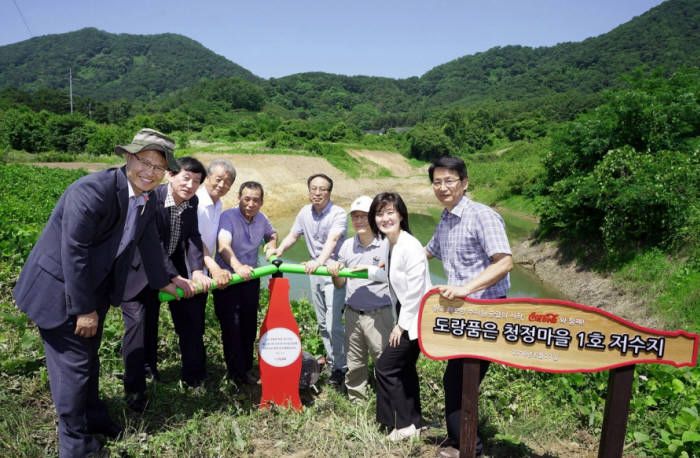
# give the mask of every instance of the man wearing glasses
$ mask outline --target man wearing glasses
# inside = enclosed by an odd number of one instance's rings
[[[129,267],[137,256],[144,260],[144,280],[152,288],[174,293],[176,289],[165,272],[154,222],[154,205],[148,203],[148,194],[162,179],[166,169],[178,171],[173,155],[174,141],[153,129],[141,129],[129,145],[115,147],[116,154],[126,156],[126,165],[120,168],[111,168],[82,177],[68,187],[56,205],[40,237],[25,263],[14,290],[15,302],[38,327],[43,341],[51,391],[58,417],[59,455],[63,457],[84,456],[98,452],[102,447],[95,434],[116,438],[121,432],[121,426],[111,420],[106,404],[99,398],[99,350],[104,320],[110,304],[119,304],[124,297],[125,287],[131,279],[127,274]]]
[[[177,158],[178,172],[169,174],[168,183],[160,185],[154,189],[152,198],[155,209],[155,224],[160,239],[161,255],[168,276],[184,293],[184,299],[171,301],[169,305],[174,326],[179,339],[182,360],[181,379],[189,386],[197,387],[205,380],[205,350],[203,342],[206,294],[196,294],[200,288],[204,293],[212,286],[212,280],[203,274],[203,244],[198,228],[197,210],[198,198],[194,195],[206,176],[206,170],[199,160],[189,157]],[[135,411],[143,412],[147,406],[146,392],[146,377],[158,378],[157,361],[158,327],[160,304],[156,291],[143,284],[142,288],[129,288],[121,307],[125,326],[123,350],[125,369],[124,382],[127,406]],[[131,273],[139,278],[140,265],[135,262]]]
[[[342,320],[345,292],[345,288],[335,288],[331,277],[311,275],[318,267],[324,265],[329,259],[337,260],[339,250],[347,234],[347,215],[345,210],[330,201],[333,182],[326,174],[314,174],[307,179],[310,204],[303,207],[298,214],[290,231],[277,249],[269,252],[267,256],[273,255],[280,256],[297,241],[300,236],[304,236],[310,260],[304,263],[306,273],[310,275],[311,301],[314,307],[319,328],[327,355],[327,361],[331,368],[329,383],[341,387],[347,370],[344,346],[344,330]]]
[[[436,197],[444,207],[440,221],[431,239],[425,248],[428,259],[435,257],[441,260],[447,277],[448,285],[435,285],[445,298],[465,297],[480,299],[505,298],[510,286],[509,273],[513,268],[512,256],[505,230],[505,225],[500,215],[487,206],[470,200],[466,195],[468,181],[466,165],[459,157],[442,157],[433,161],[429,169],[429,175]],[[438,456],[449,457],[459,457],[462,386],[462,359],[449,359],[443,378],[445,397],[445,412],[448,437]],[[480,382],[485,375],[490,362],[481,361]],[[481,454],[481,443],[477,437],[477,454]]]

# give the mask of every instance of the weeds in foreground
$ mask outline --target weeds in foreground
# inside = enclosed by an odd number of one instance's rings
[[[442,374],[445,363],[420,357],[418,364],[425,429],[420,440],[396,444],[388,442],[375,421],[375,398],[354,404],[325,384],[327,375],[321,375],[319,395],[309,391],[301,394],[307,406],[299,413],[285,408],[259,409],[260,386],[238,387],[226,378],[216,319],[209,306],[205,342],[208,352],[208,379],[202,387],[191,389],[179,382],[179,355],[177,341],[167,307],[161,307],[161,339],[159,345],[161,381],[148,384],[149,407],[142,416],[128,410],[123,400],[121,349],[122,321],[117,308],[108,313],[101,353],[101,392],[114,418],[128,428],[123,438],[107,443],[113,453],[134,456],[433,456],[444,437]],[[607,374],[551,374],[519,370],[493,364],[482,385],[479,406],[480,433],[489,456],[550,456],[592,453],[597,447],[603,413]],[[31,323],[19,325],[21,314],[5,302],[0,307],[3,316],[0,403],[4,415],[0,424],[0,449],[5,456],[56,455],[56,419],[48,387],[48,379],[38,338],[23,339],[20,335],[36,335]],[[697,437],[700,424],[692,407],[700,402],[700,369],[677,369],[647,365],[637,369],[627,439],[634,455],[672,454],[670,450],[685,451],[691,456],[699,451]],[[305,351],[314,340],[317,329],[307,322],[314,317],[307,301],[298,301],[292,307],[303,312],[298,315]]]

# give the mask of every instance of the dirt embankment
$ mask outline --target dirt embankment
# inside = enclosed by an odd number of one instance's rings
[[[649,313],[649,308],[645,302],[631,292],[625,291],[614,285],[611,279],[584,267],[575,261],[564,259],[555,242],[535,242],[531,240],[525,240],[512,247],[515,263],[531,270],[545,283],[559,290],[573,301],[603,309],[637,324],[657,329],[665,329],[665,324],[662,317]]]
[[[264,212],[273,220],[293,217],[302,205],[308,204],[306,178],[313,173],[326,173],[334,180],[333,201],[347,209],[355,198],[363,194],[371,196],[383,191],[395,191],[401,194],[411,212],[425,213],[427,209],[438,205],[427,179],[427,167],[415,168],[402,156],[394,152],[359,150],[350,150],[349,154],[375,164],[377,170],[388,169],[393,176],[388,178],[349,178],[323,158],[304,156],[285,156],[269,154],[240,154],[194,153],[206,166],[214,159],[229,159],[237,169],[236,183],[230,193],[223,198],[224,209],[237,205],[237,188],[244,181],[258,181],[264,186],[265,194]],[[602,308],[635,323],[655,328],[663,328],[662,319],[648,314],[646,305],[633,295],[613,286],[611,280],[580,266],[575,262],[562,260],[554,243],[533,244],[530,240],[512,246],[515,262],[534,271],[542,281],[556,288],[573,301]],[[89,171],[99,170],[110,165],[93,163],[42,163],[36,165],[76,169],[82,167]]]

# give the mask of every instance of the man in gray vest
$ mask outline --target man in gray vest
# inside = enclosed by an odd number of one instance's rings
[[[342,244],[338,256],[338,261],[328,261],[327,268],[333,277],[334,284],[338,289],[346,285],[345,308],[345,346],[348,371],[345,375],[345,384],[350,401],[366,399],[366,387],[368,383],[368,352],[375,363],[387,345],[390,333],[394,326],[394,319],[388,283],[377,282],[365,279],[338,277],[338,271],[344,267],[366,266],[386,264],[386,258],[388,251],[388,240],[375,237],[369,225],[368,214],[373,199],[366,196],[359,196],[351,205],[350,212],[352,225],[356,235]]]

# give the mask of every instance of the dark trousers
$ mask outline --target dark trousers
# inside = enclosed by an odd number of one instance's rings
[[[459,358],[449,360],[443,378],[443,383],[445,395],[445,414],[448,437],[445,444],[459,449],[462,412],[462,395],[463,373],[463,359]],[[483,380],[490,364],[490,361],[481,360],[480,365],[479,384]]]
[[[377,421],[387,427],[400,429],[412,424],[419,428],[421,424],[420,387],[416,368],[416,364],[420,351],[418,340],[410,340],[407,331],[403,331],[399,345],[395,347],[389,346],[385,347],[380,357],[376,362],[375,369],[377,400]]]
[[[81,457],[100,449],[101,445],[91,434],[105,430],[112,424],[106,404],[99,399],[99,370],[100,366],[98,352],[101,341],[103,324],[108,307],[98,309],[99,321],[97,335],[91,338],[85,338],[74,335],[76,319],[72,316],[62,325],[53,329],[39,329],[44,345],[50,388],[58,417],[59,457]]]
[[[445,445],[451,446],[459,448],[462,412],[461,413],[462,399],[463,369],[463,359],[451,359],[448,362],[443,378],[443,384],[445,395],[445,411],[446,425],[448,436]],[[490,362],[481,359],[480,364],[479,385],[487,373]],[[499,298],[502,299],[506,298],[506,295]]]
[[[148,345],[150,352],[147,358],[145,339],[147,323],[154,319],[147,320],[147,315],[156,315],[155,322],[157,326],[157,315],[159,311],[159,303],[157,292],[145,287],[139,294],[129,301],[125,301],[120,304],[124,326],[124,334],[122,346],[122,353],[124,364],[124,388],[126,393],[140,393],[146,391],[145,367],[149,365],[155,374],[156,367],[157,333],[157,327],[155,344]]]
[[[257,322],[257,317],[259,305],[260,279],[255,279],[230,286],[225,289],[213,291],[215,312],[220,324],[224,355],[229,376],[233,378],[240,378],[253,367],[254,351],[254,344],[258,329]]]
[[[181,379],[190,386],[198,386],[203,382],[206,376],[206,353],[203,340],[205,325],[205,314],[207,294],[197,294],[191,298],[168,302],[175,330],[178,335],[181,354]],[[156,341],[157,339],[157,328],[156,330]]]

